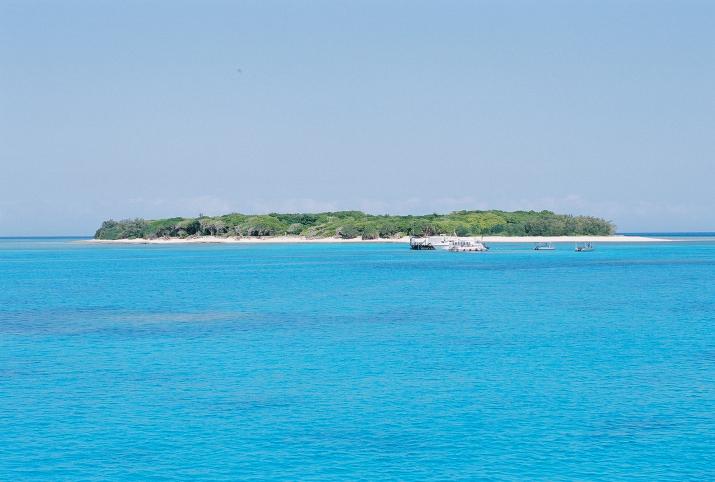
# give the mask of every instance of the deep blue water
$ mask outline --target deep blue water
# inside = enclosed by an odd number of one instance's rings
[[[713,480],[715,469],[715,242],[601,245],[592,253],[575,253],[569,244],[553,252],[534,252],[529,246],[495,245],[488,254],[413,252],[401,245],[178,246],[90,246],[57,239],[0,239],[0,480],[225,480],[248,479],[313,480],[480,480]]]

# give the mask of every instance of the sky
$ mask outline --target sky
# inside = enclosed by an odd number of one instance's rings
[[[468,209],[531,209],[600,216],[615,222],[619,231],[715,231],[715,1],[451,1],[328,0],[280,1],[140,1],[0,0],[0,235],[91,235],[104,219],[210,215],[227,213],[302,212],[357,209],[376,214],[415,214]]]

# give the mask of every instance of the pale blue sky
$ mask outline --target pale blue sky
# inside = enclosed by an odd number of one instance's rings
[[[709,1],[217,1],[0,1],[0,235],[91,234],[103,219],[250,212],[360,209],[375,213],[423,213],[467,209],[550,209],[565,213],[601,215],[616,222],[620,230],[715,230],[715,2]]]

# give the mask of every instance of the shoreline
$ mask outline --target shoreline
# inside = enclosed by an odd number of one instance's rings
[[[190,238],[165,238],[147,239],[143,238],[108,240],[94,239],[76,241],[81,243],[102,244],[334,244],[377,243],[409,243],[410,236],[398,238],[385,238],[365,240],[360,238],[346,239],[332,237],[328,238],[308,238],[300,236],[256,237],[235,237],[202,236]],[[582,242],[605,243],[638,243],[671,242],[671,239],[639,236],[613,235],[609,236],[487,236],[470,237],[488,243],[525,243],[530,244],[543,242],[556,243],[571,243]]]

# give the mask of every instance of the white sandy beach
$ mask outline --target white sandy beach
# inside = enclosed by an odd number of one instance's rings
[[[308,238],[300,236],[258,237],[233,237],[201,236],[188,238],[125,239],[113,240],[83,240],[84,243],[109,244],[271,244],[294,243],[380,243],[409,243],[409,237],[364,240],[360,238],[349,239],[335,238]],[[541,242],[560,243],[590,242],[597,243],[633,243],[666,242],[671,240],[661,238],[615,235],[613,236],[517,236],[513,237],[501,236],[488,236],[471,238],[488,243],[537,243]]]

